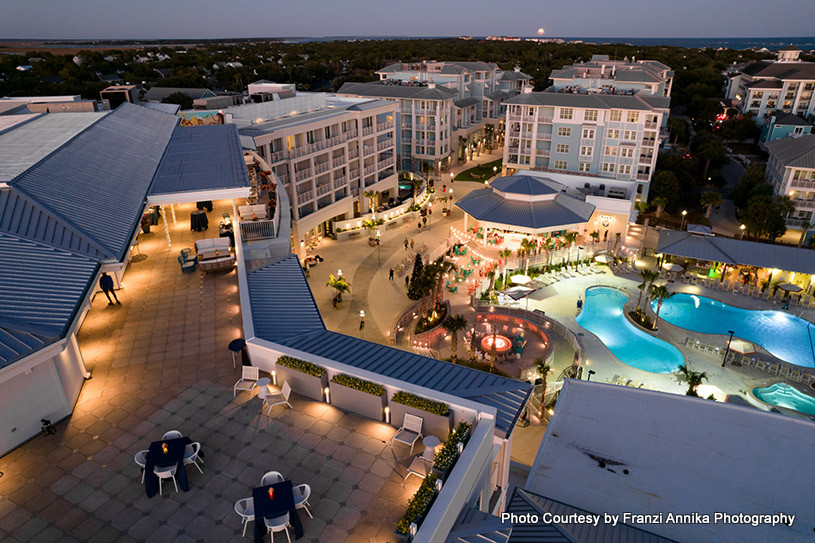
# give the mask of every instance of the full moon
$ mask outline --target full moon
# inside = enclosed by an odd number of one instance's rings
[[[544,33],[544,28],[539,28],[537,32],[539,35],[543,35]]]

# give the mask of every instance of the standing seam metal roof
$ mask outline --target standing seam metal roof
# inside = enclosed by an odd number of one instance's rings
[[[297,257],[290,255],[275,263],[247,274],[253,321],[256,337],[298,350],[382,375],[492,406],[497,408],[496,428],[509,435],[532,389],[530,384],[429,358],[410,352],[326,330]]]
[[[767,151],[786,167],[815,168],[815,135],[806,135],[795,138],[787,137],[766,143]]]
[[[236,155],[242,157],[242,151],[236,124],[183,127],[176,127],[170,139],[152,182],[149,195],[195,191],[237,188],[250,186],[246,169],[241,161],[235,160]]]
[[[142,214],[145,196],[179,118],[127,103],[126,102],[15,180],[11,186],[40,203],[50,211],[98,243],[110,258],[120,259],[128,248],[137,222]],[[66,187],[70,187],[70,194],[66,194]]]

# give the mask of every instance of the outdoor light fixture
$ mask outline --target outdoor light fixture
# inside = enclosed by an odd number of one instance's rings
[[[588,373],[587,382],[590,381],[592,375],[596,374],[597,373],[593,370],[588,370]]]
[[[681,214],[682,214],[682,219],[681,223],[680,230],[683,230],[684,228],[685,218],[687,214],[687,210],[683,210]]]
[[[390,423],[390,411],[389,407],[386,406],[384,409],[384,413],[385,421],[386,423]]]
[[[733,336],[735,332],[731,330],[728,331],[728,332],[730,336],[728,341],[727,346],[722,364],[722,367],[725,367],[728,355],[730,350],[730,346],[732,341]]]
[[[271,371],[272,381],[275,386],[277,386],[276,373],[275,369]]]
[[[342,270],[340,269],[338,269],[337,274],[338,277],[341,277],[342,275]]]
[[[325,398],[326,403],[330,404],[331,403],[330,398],[330,391],[329,387],[325,387],[324,390]]]
[[[745,229],[746,229],[746,225],[745,224],[741,224],[739,228],[740,228],[741,234],[741,239],[745,238],[744,237]]]

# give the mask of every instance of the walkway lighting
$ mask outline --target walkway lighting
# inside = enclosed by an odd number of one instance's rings
[[[730,334],[730,335],[722,364],[722,367],[725,367],[728,355],[730,351],[730,347],[734,333],[736,333],[735,332],[731,330],[727,332]]]

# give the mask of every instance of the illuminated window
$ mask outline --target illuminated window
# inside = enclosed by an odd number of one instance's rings
[[[584,119],[587,121],[597,121],[598,114],[598,110],[586,110],[584,115]]]
[[[559,118],[569,120],[573,118],[573,109],[571,108],[561,108],[559,114]]]

